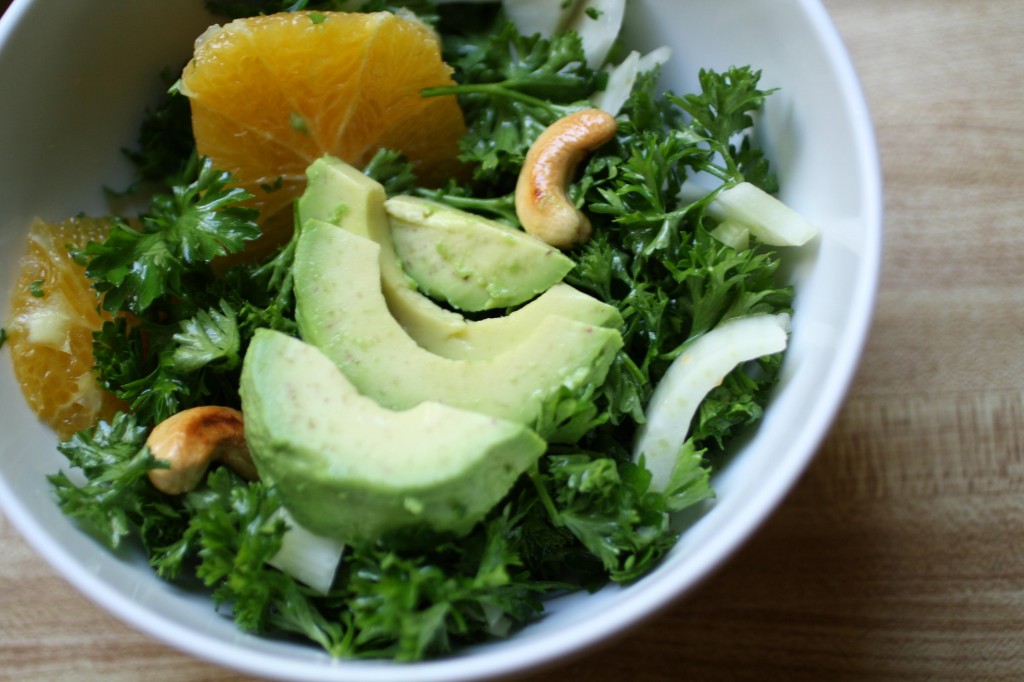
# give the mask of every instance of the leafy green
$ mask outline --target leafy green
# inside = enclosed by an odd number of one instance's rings
[[[550,491],[559,509],[556,521],[566,526],[593,555],[599,559],[612,580],[623,582],[637,578],[650,569],[655,561],[674,545],[677,535],[670,530],[663,496],[648,492],[650,473],[631,462],[618,463],[609,457],[596,457],[584,454],[551,456],[548,460]]]
[[[692,117],[691,130],[702,135],[711,150],[722,155],[725,165],[723,176],[734,182],[746,180],[770,192],[778,191],[777,181],[768,169],[768,164],[761,150],[753,145],[749,136],[744,136],[739,146],[733,141],[737,133],[751,129],[754,123],[751,112],[759,110],[772,90],[762,90],[757,87],[762,73],[747,67],[733,67],[722,73],[702,69],[699,73],[701,92],[678,96],[672,95],[668,98]],[[703,169],[712,170],[714,164],[706,163]]]
[[[117,548],[123,539],[138,531],[146,548],[152,550],[162,545],[184,522],[182,511],[175,501],[163,495],[150,485],[146,477],[149,470],[158,466],[145,444],[147,429],[137,423],[133,416],[119,412],[110,423],[102,422],[91,428],[80,432],[58,446],[59,451],[67,457],[71,466],[80,470],[87,481],[80,486],[62,471],[49,477],[63,512],[81,523],[111,548]]]
[[[752,370],[741,368],[727,375],[721,384],[710,392],[701,403],[691,438],[720,455],[725,452],[729,437],[740,429],[756,423],[763,415],[764,406],[768,400],[781,364],[781,355],[773,355],[758,360]]]
[[[501,626],[496,621],[506,621],[508,625],[525,623],[543,609],[537,596],[548,586],[530,579],[515,549],[516,529],[507,509],[497,514],[466,538],[418,532],[356,548],[347,561],[342,596],[352,615],[352,623],[357,633],[354,643],[368,656],[383,656],[409,661],[452,651],[456,645],[481,640]]]
[[[629,582],[644,576],[674,545],[679,533],[671,528],[669,513],[688,508],[712,497],[708,471],[699,452],[688,442],[680,452],[670,483],[664,493],[650,490],[651,475],[641,462],[635,463],[624,458],[591,452],[573,451],[548,456],[533,475],[535,485],[555,526],[566,528],[601,565],[604,575],[616,582]]]
[[[148,210],[136,220],[119,220],[104,241],[91,243],[74,253],[114,318],[94,334],[93,351],[99,383],[127,403],[140,423],[152,426],[184,408],[209,403],[238,406],[237,387],[241,359],[254,330],[264,326],[294,334],[294,301],[291,278],[294,239],[262,262],[236,264],[226,268],[213,265],[221,257],[240,252],[248,242],[259,236],[255,211],[241,205],[250,195],[231,185],[231,175],[213,168],[208,160],[192,159],[183,177],[170,178],[166,190],[153,196]]]
[[[581,40],[577,34],[570,32],[558,34],[549,39],[539,36],[521,36],[511,22],[504,22],[482,37],[449,37],[444,44],[446,60],[454,67],[457,85],[424,89],[423,96],[458,95],[469,130],[460,142],[461,159],[475,166],[474,179],[480,182],[500,174],[517,174],[529,146],[544,128],[568,113],[584,106],[586,98],[605,84],[607,78],[601,73],[587,67]]]
[[[236,368],[241,361],[241,340],[236,313],[226,302],[221,301],[219,310],[201,310],[193,317],[181,323],[181,331],[171,338],[176,345],[173,354],[173,365],[176,370],[188,373],[215,364],[228,370]]]
[[[136,167],[135,180],[125,191],[126,195],[136,193],[144,183],[165,183],[186,173],[195,150],[188,99],[176,90],[177,76],[169,69],[165,69],[159,76],[166,92],[155,105],[146,109],[139,133],[136,147],[123,150],[125,155]]]
[[[173,304],[177,300],[191,298],[190,274],[208,274],[211,260],[218,256],[239,252],[247,241],[260,235],[255,221],[258,211],[237,205],[251,197],[244,189],[228,186],[231,178],[228,173],[213,168],[208,159],[189,173],[196,175],[193,181],[172,186],[172,193],[154,196],[148,213],[141,216],[139,229],[123,221],[113,224],[108,237],[102,243],[92,242],[76,253],[77,259],[87,263],[87,275],[93,280],[96,290],[104,296],[103,305],[108,310],[143,314],[157,301]]]
[[[455,69],[455,77],[462,87],[455,92],[478,92],[514,98],[526,95],[541,108],[551,113],[561,112],[558,105],[576,102],[586,98],[606,82],[606,77],[586,65],[586,58],[580,36],[573,32],[558,33],[548,39],[536,34],[528,37],[520,34],[511,22],[503,22],[497,29],[482,39],[477,38],[470,40],[449,39],[445,44],[445,58]]]
[[[417,187],[412,193],[446,204],[458,209],[488,215],[495,219],[501,220],[514,227],[521,227],[515,211],[514,196],[510,194],[486,198],[472,195],[473,189],[469,187],[457,185],[453,180],[441,188],[429,188]]]
[[[269,567],[267,563],[279,550],[285,530],[285,522],[277,513],[281,505],[273,489],[258,483],[246,484],[223,467],[209,474],[205,487],[187,495],[185,505],[190,515],[189,525],[180,540],[160,555],[158,565],[164,575],[178,575],[186,558],[197,558],[196,576],[212,589],[215,603],[229,609],[240,628],[258,633],[285,632],[303,635],[337,657],[346,655],[349,649],[345,629],[342,624],[326,619],[313,602],[313,593],[289,576]]]
[[[398,151],[382,148],[376,152],[363,169],[364,174],[380,182],[384,187],[386,193],[390,196],[412,192],[416,187],[416,176],[411,163]]]

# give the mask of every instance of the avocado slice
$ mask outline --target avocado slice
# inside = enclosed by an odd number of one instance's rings
[[[390,411],[359,393],[332,361],[314,346],[279,332],[261,328],[255,334],[244,359],[240,387],[247,442],[262,480],[277,487],[287,510],[301,526],[316,534],[349,542],[374,539],[391,531],[410,526],[426,526],[439,531],[466,532],[504,497],[520,474],[533,464],[546,448],[543,440],[525,426],[434,402],[423,402],[406,411]]]
[[[296,224],[304,227],[308,221],[315,219],[336,225],[380,244],[380,261],[381,283],[393,314],[413,331],[421,326],[431,327],[436,335],[442,338],[463,335],[468,322],[460,315],[442,308],[418,291],[414,282],[402,269],[394,250],[384,205],[387,195],[382,185],[352,166],[335,157],[325,155],[312,163],[307,169],[307,187],[296,203]]]
[[[482,359],[491,358],[524,341],[547,316],[558,316],[591,325],[620,329],[623,323],[622,317],[616,308],[605,303],[564,283],[558,283],[524,306],[505,316],[494,317],[468,322],[465,333],[451,336],[444,336],[436,332],[436,328],[419,328],[418,334],[409,333],[422,348],[451,359]]]
[[[573,393],[602,380],[622,340],[618,331],[553,315],[546,316],[522,340],[492,358],[457,360],[431,353],[417,344],[389,312],[381,287],[380,244],[322,221],[312,220],[305,224],[297,243],[293,272],[296,301],[296,318],[302,338],[322,349],[340,368],[361,393],[392,409],[404,409],[431,400],[532,426],[541,415],[546,401],[566,390]]]
[[[526,305],[508,315],[480,321],[469,321],[459,314],[443,308],[419,291],[416,284],[403,270],[394,249],[389,221],[384,208],[386,196],[383,186],[350,165],[327,154],[307,167],[308,187],[297,202],[297,224],[302,225],[313,219],[327,222],[379,243],[381,284],[390,311],[407,333],[422,347],[434,353],[455,359],[483,359],[492,357],[519,343],[524,331],[533,329],[544,317],[554,314],[588,324],[619,328],[623,320],[615,308],[564,284],[557,284]]]
[[[544,241],[515,228],[441,203],[414,196],[394,196],[385,201],[394,247],[401,264],[423,292],[435,299],[444,300],[459,310],[474,312],[517,306],[535,297],[563,279],[574,266],[574,261]]]

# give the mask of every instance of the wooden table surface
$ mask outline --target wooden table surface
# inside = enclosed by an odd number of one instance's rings
[[[1001,680],[1024,680],[1024,71],[1024,1],[1006,0],[825,0],[853,56],[874,117],[886,182],[885,255],[875,320],[862,364],[839,417],[808,472],[760,531],[713,576],[666,611],[583,658],[528,679],[539,682],[567,679],[607,680]],[[8,523],[0,518],[0,680],[125,681],[245,680],[249,678],[197,661],[135,632],[79,595],[30,550]]]

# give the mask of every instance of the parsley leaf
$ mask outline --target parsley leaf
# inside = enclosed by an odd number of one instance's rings
[[[753,145],[748,135],[741,136],[737,146],[737,136],[750,130],[754,124],[752,113],[760,109],[773,90],[761,90],[758,86],[762,72],[746,67],[733,67],[723,72],[702,69],[699,73],[701,92],[681,96],[669,95],[669,100],[693,117],[689,129],[704,139],[710,150],[720,155],[724,168],[709,160],[695,167],[719,176],[733,184],[746,180],[769,192],[778,191],[777,180],[771,172],[762,151]]]
[[[712,390],[701,403],[693,427],[692,439],[713,453],[715,462],[720,460],[729,436],[741,427],[756,423],[763,414],[763,407],[766,403],[781,365],[782,356],[780,354],[759,359],[756,363],[737,369],[726,376],[721,385]]]
[[[93,354],[99,382],[109,391],[128,404],[134,416],[140,424],[153,426],[174,414],[188,398],[191,384],[175,371],[173,359],[174,347],[163,340],[172,332],[164,325],[129,324],[126,318],[120,317],[105,324],[93,337]]]
[[[533,140],[551,123],[574,110],[587,106],[585,99],[604,86],[606,75],[587,67],[580,36],[571,32],[557,34],[550,39],[520,35],[512,23],[502,20],[501,24],[483,35],[449,37],[444,46],[446,59],[454,68],[457,85],[424,89],[423,96],[457,95],[466,119],[468,132],[460,142],[460,159],[475,166],[474,180],[481,181],[502,173],[517,173]]]
[[[241,361],[241,341],[236,313],[226,302],[220,301],[220,309],[201,310],[193,317],[181,323],[181,331],[172,337],[177,345],[173,352],[173,365],[176,370],[184,372],[193,372],[215,363],[227,370],[237,368]]]
[[[294,238],[263,262],[239,264],[215,276],[208,264],[196,268],[188,276],[189,289],[170,300],[161,300],[140,313],[134,313],[128,296],[121,301],[132,316],[117,315],[94,334],[93,352],[97,374],[101,385],[129,404],[140,423],[154,425],[182,409],[201,404],[238,405],[237,389],[241,358],[255,328],[268,327],[292,334],[296,333],[291,271],[295,242]],[[141,270],[143,266],[128,262],[128,268]]]
[[[141,185],[146,182],[166,183],[186,172],[195,149],[192,131],[189,100],[178,92],[176,86],[177,74],[166,68],[160,75],[166,92],[155,105],[146,109],[135,148],[123,150],[125,155],[136,167],[136,179],[124,193],[139,191]]]
[[[362,169],[364,174],[383,184],[388,197],[413,191],[416,186],[416,177],[412,163],[407,160],[401,152],[384,148],[380,148]]]
[[[335,656],[347,655],[348,647],[344,629],[339,623],[325,618],[313,603],[312,593],[289,576],[266,564],[279,551],[286,524],[276,513],[281,505],[273,489],[258,483],[245,484],[227,469],[219,468],[208,475],[206,487],[188,494],[185,502],[192,515],[183,542],[198,555],[197,575],[213,592],[215,604],[229,608],[239,627],[254,632],[293,632],[307,637]],[[179,556],[185,553],[179,546],[172,555]]]
[[[140,529],[144,545],[151,549],[163,544],[180,532],[184,520],[180,507],[150,486],[146,476],[149,470],[159,465],[144,446],[147,429],[137,423],[134,416],[119,412],[110,423],[102,422],[91,428],[80,432],[58,446],[59,451],[68,458],[70,465],[79,470],[86,482],[78,486],[64,471],[51,475],[49,480],[57,495],[59,505],[64,513],[80,522],[108,546],[115,548],[136,528]]]
[[[558,33],[548,39],[538,35],[522,36],[511,22],[503,21],[502,25],[479,40],[451,39],[445,46],[446,56],[455,69],[455,78],[465,89],[456,92],[478,92],[515,98],[522,95],[535,98],[537,105],[551,113],[559,112],[558,104],[568,104],[585,99],[604,85],[606,76],[587,66],[582,41],[577,33],[571,32]]]
[[[467,537],[459,538],[420,531],[354,548],[346,564],[343,593],[357,633],[355,643],[366,655],[391,657],[403,661],[419,660],[428,655],[450,652],[458,645],[481,640],[489,634],[504,634],[508,628],[526,622],[542,610],[537,594],[550,586],[535,581],[521,568],[522,562],[516,548],[517,533],[514,518],[507,507],[494,515]]]
[[[154,196],[149,212],[141,217],[141,224],[136,228],[123,221],[114,224],[103,243],[91,243],[76,253],[76,258],[87,263],[87,275],[94,280],[94,288],[104,296],[104,307],[111,311],[125,310],[136,314],[143,313],[158,300],[169,301],[189,296],[191,274],[209,274],[209,262],[215,257],[240,251],[246,242],[259,236],[259,229],[254,221],[257,210],[238,205],[252,196],[242,189],[229,186],[231,178],[228,173],[214,169],[208,159],[190,169],[196,178],[187,184],[173,185],[172,193]]]
[[[678,534],[670,528],[668,512],[681,508],[684,499],[672,491],[669,497],[649,490],[651,475],[643,466],[628,461],[618,462],[609,457],[580,453],[552,456],[547,460],[549,492],[557,508],[557,522],[567,527],[592,554],[600,560],[611,579],[618,582],[629,582],[642,576],[674,545]],[[694,493],[685,498],[686,507],[710,496],[710,487],[695,486]]]
[[[701,228],[695,235],[690,248],[680,259],[664,262],[674,281],[683,286],[688,295],[686,302],[680,302],[680,312],[685,312],[690,319],[687,337],[691,338],[708,331],[722,320],[737,316],[788,309],[792,296],[792,288],[776,284],[775,276],[779,263],[776,252],[751,249],[739,252],[718,241]],[[671,351],[667,356],[674,357],[677,352]]]

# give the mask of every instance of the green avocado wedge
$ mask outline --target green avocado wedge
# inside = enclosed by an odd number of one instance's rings
[[[618,331],[549,314],[516,344],[488,359],[457,360],[437,355],[419,346],[392,316],[382,292],[379,259],[380,246],[373,241],[324,222],[312,220],[304,225],[296,249],[294,272],[297,321],[302,339],[317,346],[336,363],[361,393],[392,409],[405,409],[432,400],[534,427],[547,401],[564,392],[574,394],[602,381],[623,340]]]
[[[617,309],[564,283],[558,283],[530,302],[507,315],[480,319],[468,323],[465,334],[444,337],[421,327],[415,338],[418,344],[425,349],[451,359],[483,359],[492,358],[523,342],[548,316],[558,316],[586,324],[617,329],[621,328],[623,321]]]
[[[329,358],[312,345],[274,330],[257,330],[244,359],[240,390],[245,421],[245,436],[262,481],[277,487],[284,505],[300,525],[314,533],[346,542],[372,540],[397,529],[424,526],[440,531],[466,532],[503,498],[520,474],[532,465],[546,448],[543,440],[525,426],[434,402],[423,402],[406,411],[392,411],[361,395]]]
[[[442,308],[418,291],[414,282],[402,269],[394,250],[388,221],[384,206],[387,196],[383,186],[354,167],[332,156],[325,155],[312,162],[306,170],[307,187],[296,203],[296,224],[302,228],[311,220],[321,220],[367,238],[379,244],[379,266],[383,290],[393,314],[414,335],[421,327],[440,339],[458,337],[466,335],[467,321],[459,314]]]
[[[417,344],[435,354],[454,359],[489,359],[520,343],[525,332],[534,328],[547,316],[556,315],[592,325],[620,328],[623,320],[617,309],[563,283],[556,284],[536,298],[508,315],[473,321],[440,306],[418,290],[416,282],[405,273],[396,254],[389,221],[385,208],[386,194],[382,185],[352,166],[328,154],[316,160],[307,169],[308,187],[297,203],[297,224],[304,226],[309,220],[320,220],[376,242],[379,246],[379,262],[381,286],[388,308],[401,326]]]
[[[563,279],[576,263],[556,248],[533,236],[504,224],[430,200],[412,196],[393,196],[385,202],[395,251],[403,267],[425,294],[448,303],[459,310],[474,312],[517,306],[532,299]]]

